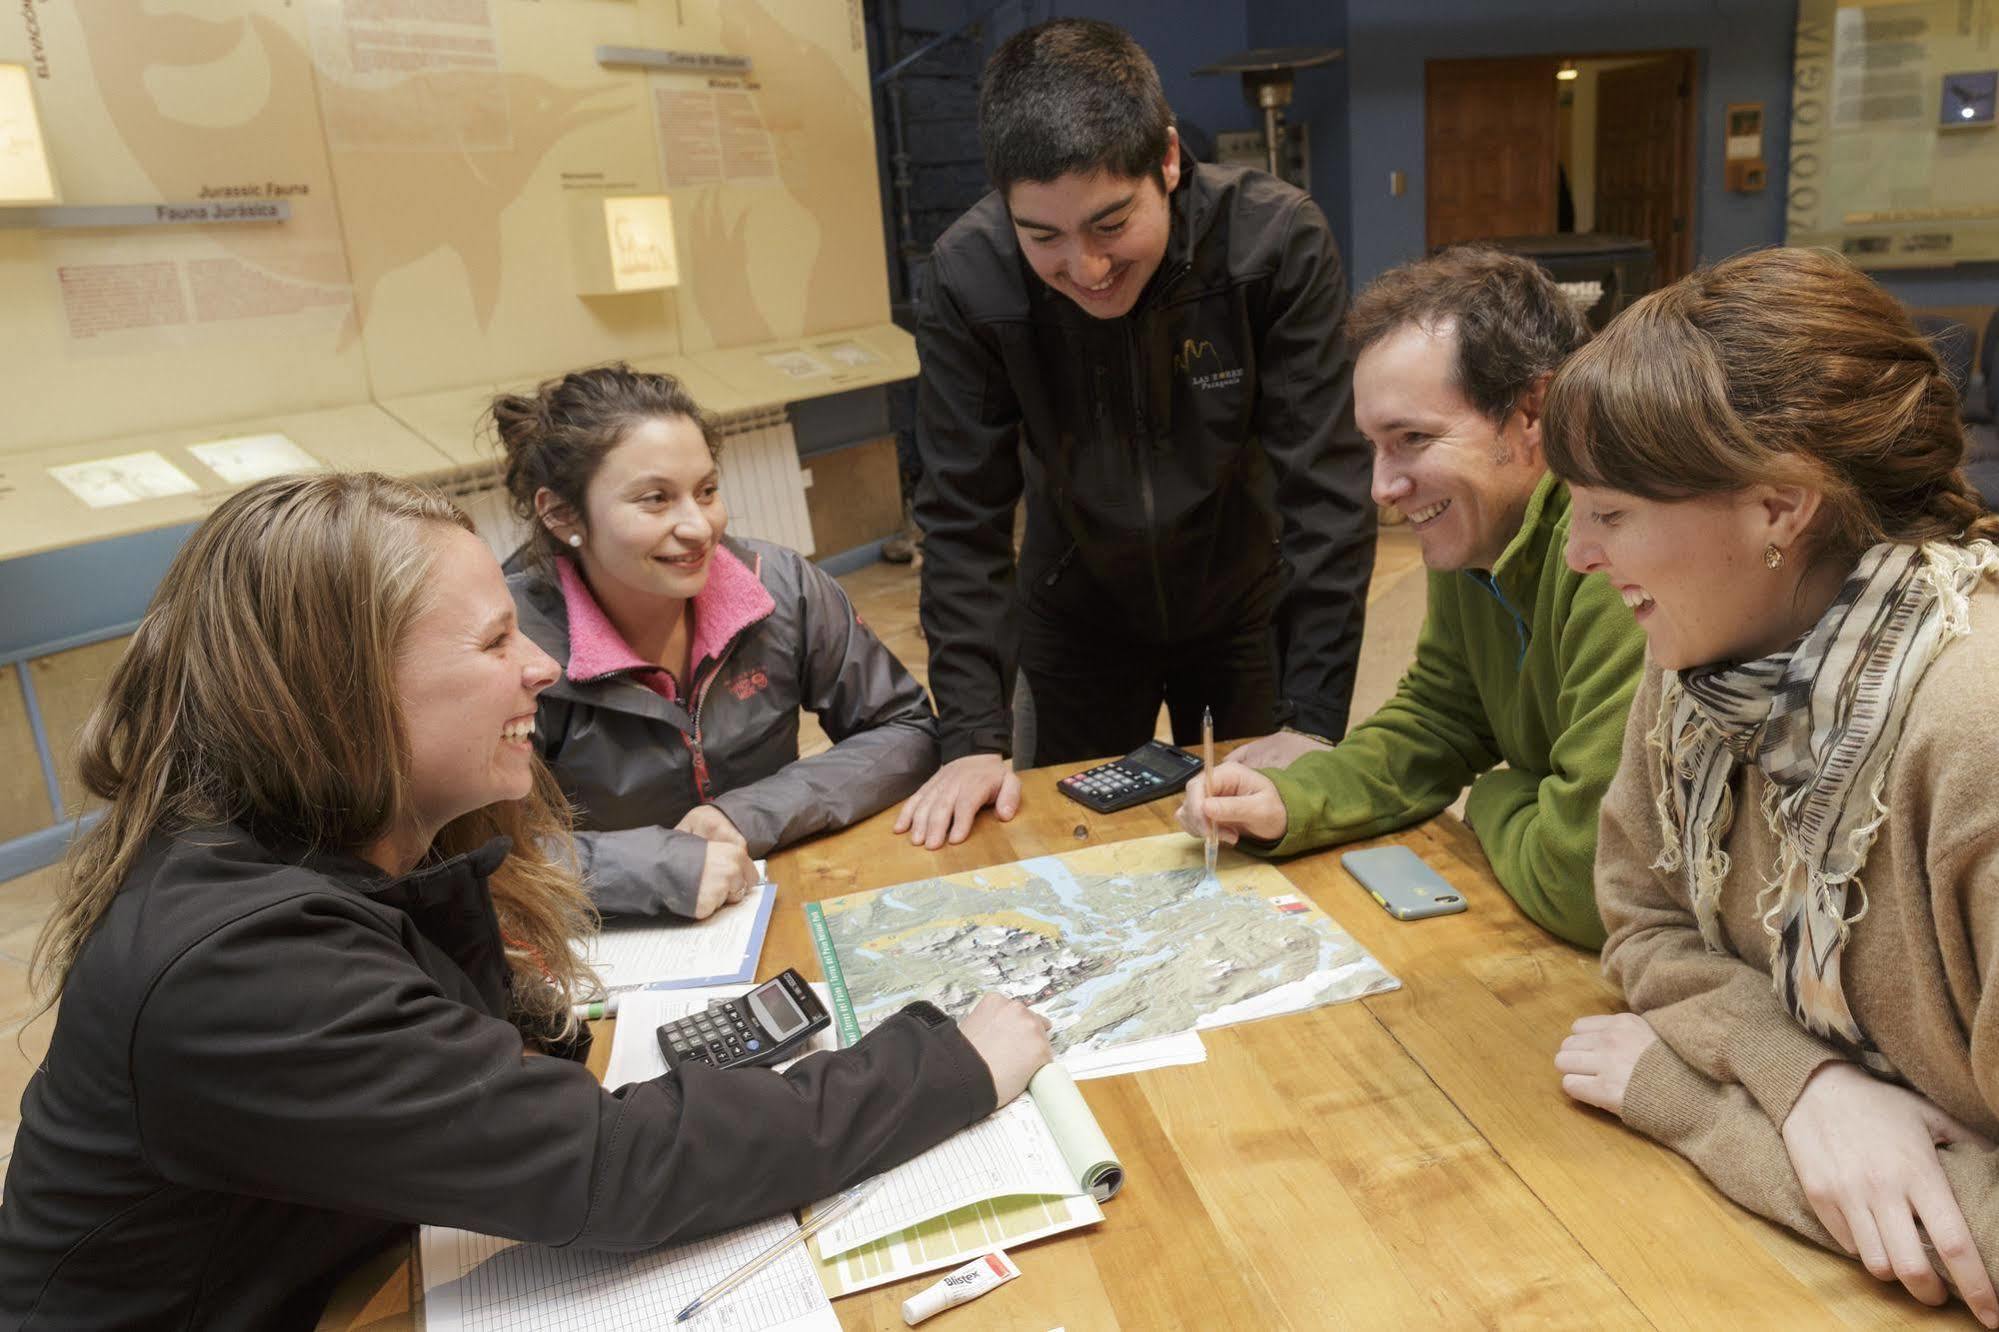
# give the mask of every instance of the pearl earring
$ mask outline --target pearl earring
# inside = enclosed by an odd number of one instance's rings
[[[573,548],[580,548],[583,543],[583,536],[579,533],[571,533],[567,539],[567,543]]]
[[[1784,559],[1783,552],[1773,543],[1768,543],[1764,553],[1765,566],[1772,571],[1781,567]]]

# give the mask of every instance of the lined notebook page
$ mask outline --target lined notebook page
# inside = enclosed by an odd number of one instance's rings
[[[759,882],[737,903],[726,906],[700,922],[678,920],[642,925],[608,925],[594,940],[589,962],[609,992],[656,984],[703,983],[751,979],[759,955],[776,890],[773,884]]]
[[[797,1230],[796,1220],[786,1215],[693,1242],[634,1254],[546,1248],[453,1229],[423,1227],[420,1242],[426,1332],[631,1332],[669,1327],[680,1309],[772,1243]],[[839,1324],[802,1244],[688,1322],[689,1332],[838,1332]]]
[[[957,1208],[986,1199],[1022,1195],[1065,1197],[1082,1192],[1033,1097],[1023,1095],[985,1119],[885,1174],[884,1185],[818,1234],[822,1254],[833,1256]]]

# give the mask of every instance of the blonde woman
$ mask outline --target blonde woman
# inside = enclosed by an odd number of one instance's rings
[[[537,696],[557,675],[556,663],[522,636],[501,572],[458,509],[427,493],[375,475],[277,478],[224,502],[179,552],[82,739],[82,775],[110,808],[76,850],[72,873],[37,949],[36,982],[61,1005],[49,1055],[27,1089],[0,1213],[0,1323],[58,1326],[312,1327],[341,1275],[415,1222],[445,1223],[543,1243],[633,1249],[775,1213],[915,1154],[1012,1097],[1047,1053],[1041,1021],[1015,1002],[986,1001],[958,1029],[927,1005],[912,1005],[852,1050],[805,1060],[787,1074],[697,1068],[607,1093],[582,1066],[570,1001],[591,984],[575,944],[593,926],[588,901],[563,864],[559,800],[530,743]]]
[[[1999,934],[1999,803],[1992,799],[1989,755],[1999,738],[1999,527],[1966,490],[1956,392],[1905,312],[1866,277],[1829,253],[1777,249],[1736,257],[1643,299],[1559,371],[1548,394],[1544,439],[1551,467],[1575,496],[1568,560],[1614,584],[1646,633],[1649,667],[1632,707],[1621,767],[1602,805],[1595,883],[1608,936],[1603,960],[1634,1011],[1580,1020],[1556,1060],[1565,1090],[1684,1154],[1732,1198],[1940,1304],[1949,1281],[1986,1326],[1999,1326],[1989,1266],[1999,1252]]]

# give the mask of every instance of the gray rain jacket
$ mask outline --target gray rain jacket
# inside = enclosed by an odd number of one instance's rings
[[[668,699],[641,682],[641,668],[573,679],[572,628],[559,579],[536,569],[509,576],[523,631],[565,667],[565,676],[540,696],[536,745],[578,810],[577,842],[585,882],[601,913],[634,916],[692,913],[706,851],[706,840],[673,827],[694,805],[711,803],[743,833],[752,856],[861,819],[912,793],[938,767],[937,724],[926,692],[862,621],[835,580],[793,550],[762,541],[727,539],[717,552],[708,587],[696,600],[698,653],[688,690],[693,704]],[[803,760],[797,752],[800,708],[813,710],[835,745]]]

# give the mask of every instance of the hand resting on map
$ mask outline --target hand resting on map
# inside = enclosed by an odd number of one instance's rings
[[[1004,1106],[1019,1095],[1033,1075],[1053,1058],[1048,1038],[1050,1023],[1020,1001],[989,992],[983,995],[969,1014],[958,1023],[960,1030],[987,1065],[995,1087],[997,1105]]]

